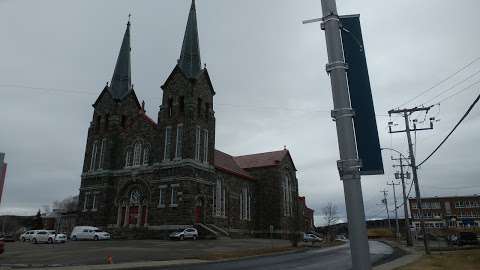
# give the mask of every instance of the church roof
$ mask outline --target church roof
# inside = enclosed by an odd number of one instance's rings
[[[131,73],[131,58],[130,53],[131,49],[130,44],[130,21],[129,21],[124,35],[121,47],[119,53],[114,71],[109,89],[110,93],[114,99],[118,99],[120,100],[127,96],[132,90]]]
[[[247,155],[234,157],[235,162],[243,169],[256,168],[275,166],[278,166],[280,163],[287,155],[290,156],[289,151],[287,150],[280,150],[282,151],[277,151],[262,153]],[[293,165],[293,160],[292,163]]]
[[[183,71],[187,78],[191,79],[197,76],[201,70],[201,63],[199,43],[199,38],[197,24],[196,9],[195,4],[195,0],[192,0],[192,2],[186,27],[182,48],[180,57],[178,61],[178,65],[182,71]]]
[[[235,161],[233,157],[221,151],[215,149],[214,156],[214,163],[215,167],[219,170],[245,178],[252,180],[254,179],[250,174],[241,168],[239,166]]]

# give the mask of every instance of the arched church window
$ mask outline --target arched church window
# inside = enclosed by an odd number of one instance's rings
[[[133,163],[133,155],[132,150],[129,146],[129,148],[127,148],[125,158],[125,167],[131,167]]]
[[[143,165],[148,165],[149,161],[150,153],[150,146],[148,145],[146,146],[145,147],[143,153]]]
[[[134,146],[133,159],[133,166],[139,166],[140,164],[141,158],[141,154],[142,146],[140,142],[136,142]]]
[[[226,204],[225,195],[226,191],[222,179],[217,179],[213,196],[214,208],[214,214],[215,216],[224,217],[226,216],[225,205]]]
[[[143,198],[143,196],[139,189],[133,189],[130,193],[130,204],[140,204]]]

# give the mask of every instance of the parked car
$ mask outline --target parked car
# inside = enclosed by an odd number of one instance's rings
[[[15,242],[15,239],[13,235],[11,234],[3,234],[5,235],[0,235],[0,238],[2,238],[4,242]]]
[[[457,244],[460,246],[465,245],[478,245],[479,243],[478,238],[476,233],[472,232],[460,232],[458,236]]]
[[[173,240],[176,239],[180,240],[191,239],[195,240],[198,239],[198,231],[194,228],[188,228],[184,229],[178,229],[177,231],[173,232],[169,235],[169,238]]]
[[[58,243],[65,243],[67,238],[65,234],[57,234],[56,231],[52,230],[35,230],[33,234],[31,234],[30,239],[31,242],[35,244],[42,243],[51,243],[49,244]]]
[[[65,243],[67,240],[67,235],[62,233],[58,233],[54,230],[48,230],[48,231],[54,238],[54,242],[59,243]]]
[[[0,238],[0,254],[4,253],[4,248],[5,250],[4,246],[5,246],[3,239]]]
[[[316,235],[309,233],[304,233],[303,240],[305,242],[322,242],[320,241],[324,240]]]
[[[79,240],[108,240],[112,237],[109,233],[102,230],[96,227],[88,226],[78,226],[74,227],[70,236],[70,239],[74,241]]]
[[[27,231],[20,235],[19,239],[23,242],[28,241],[30,241],[32,237],[32,235],[34,235],[36,231],[37,230],[31,230]]]

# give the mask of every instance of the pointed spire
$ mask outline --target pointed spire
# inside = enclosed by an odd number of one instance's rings
[[[129,19],[120,50],[117,60],[114,72],[112,78],[109,90],[112,95],[115,99],[122,99],[130,92],[132,88],[131,75],[131,60],[130,53],[131,49],[130,44],[130,14]]]
[[[178,65],[182,70],[188,78],[195,78],[201,69],[201,63],[198,32],[197,23],[195,0],[192,1],[184,38],[181,53]]]

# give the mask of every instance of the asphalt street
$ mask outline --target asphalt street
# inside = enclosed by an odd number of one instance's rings
[[[351,261],[349,244],[341,246],[324,249],[311,249],[305,252],[301,252],[279,255],[265,256],[254,258],[229,261],[195,265],[159,268],[161,269],[184,270],[209,270],[213,269],[232,270],[236,270],[245,269],[252,270],[256,269],[269,270],[297,269],[308,270],[312,269],[319,270],[346,270],[351,269]],[[370,241],[370,253],[372,264],[392,254],[394,250],[389,246],[377,241]]]

